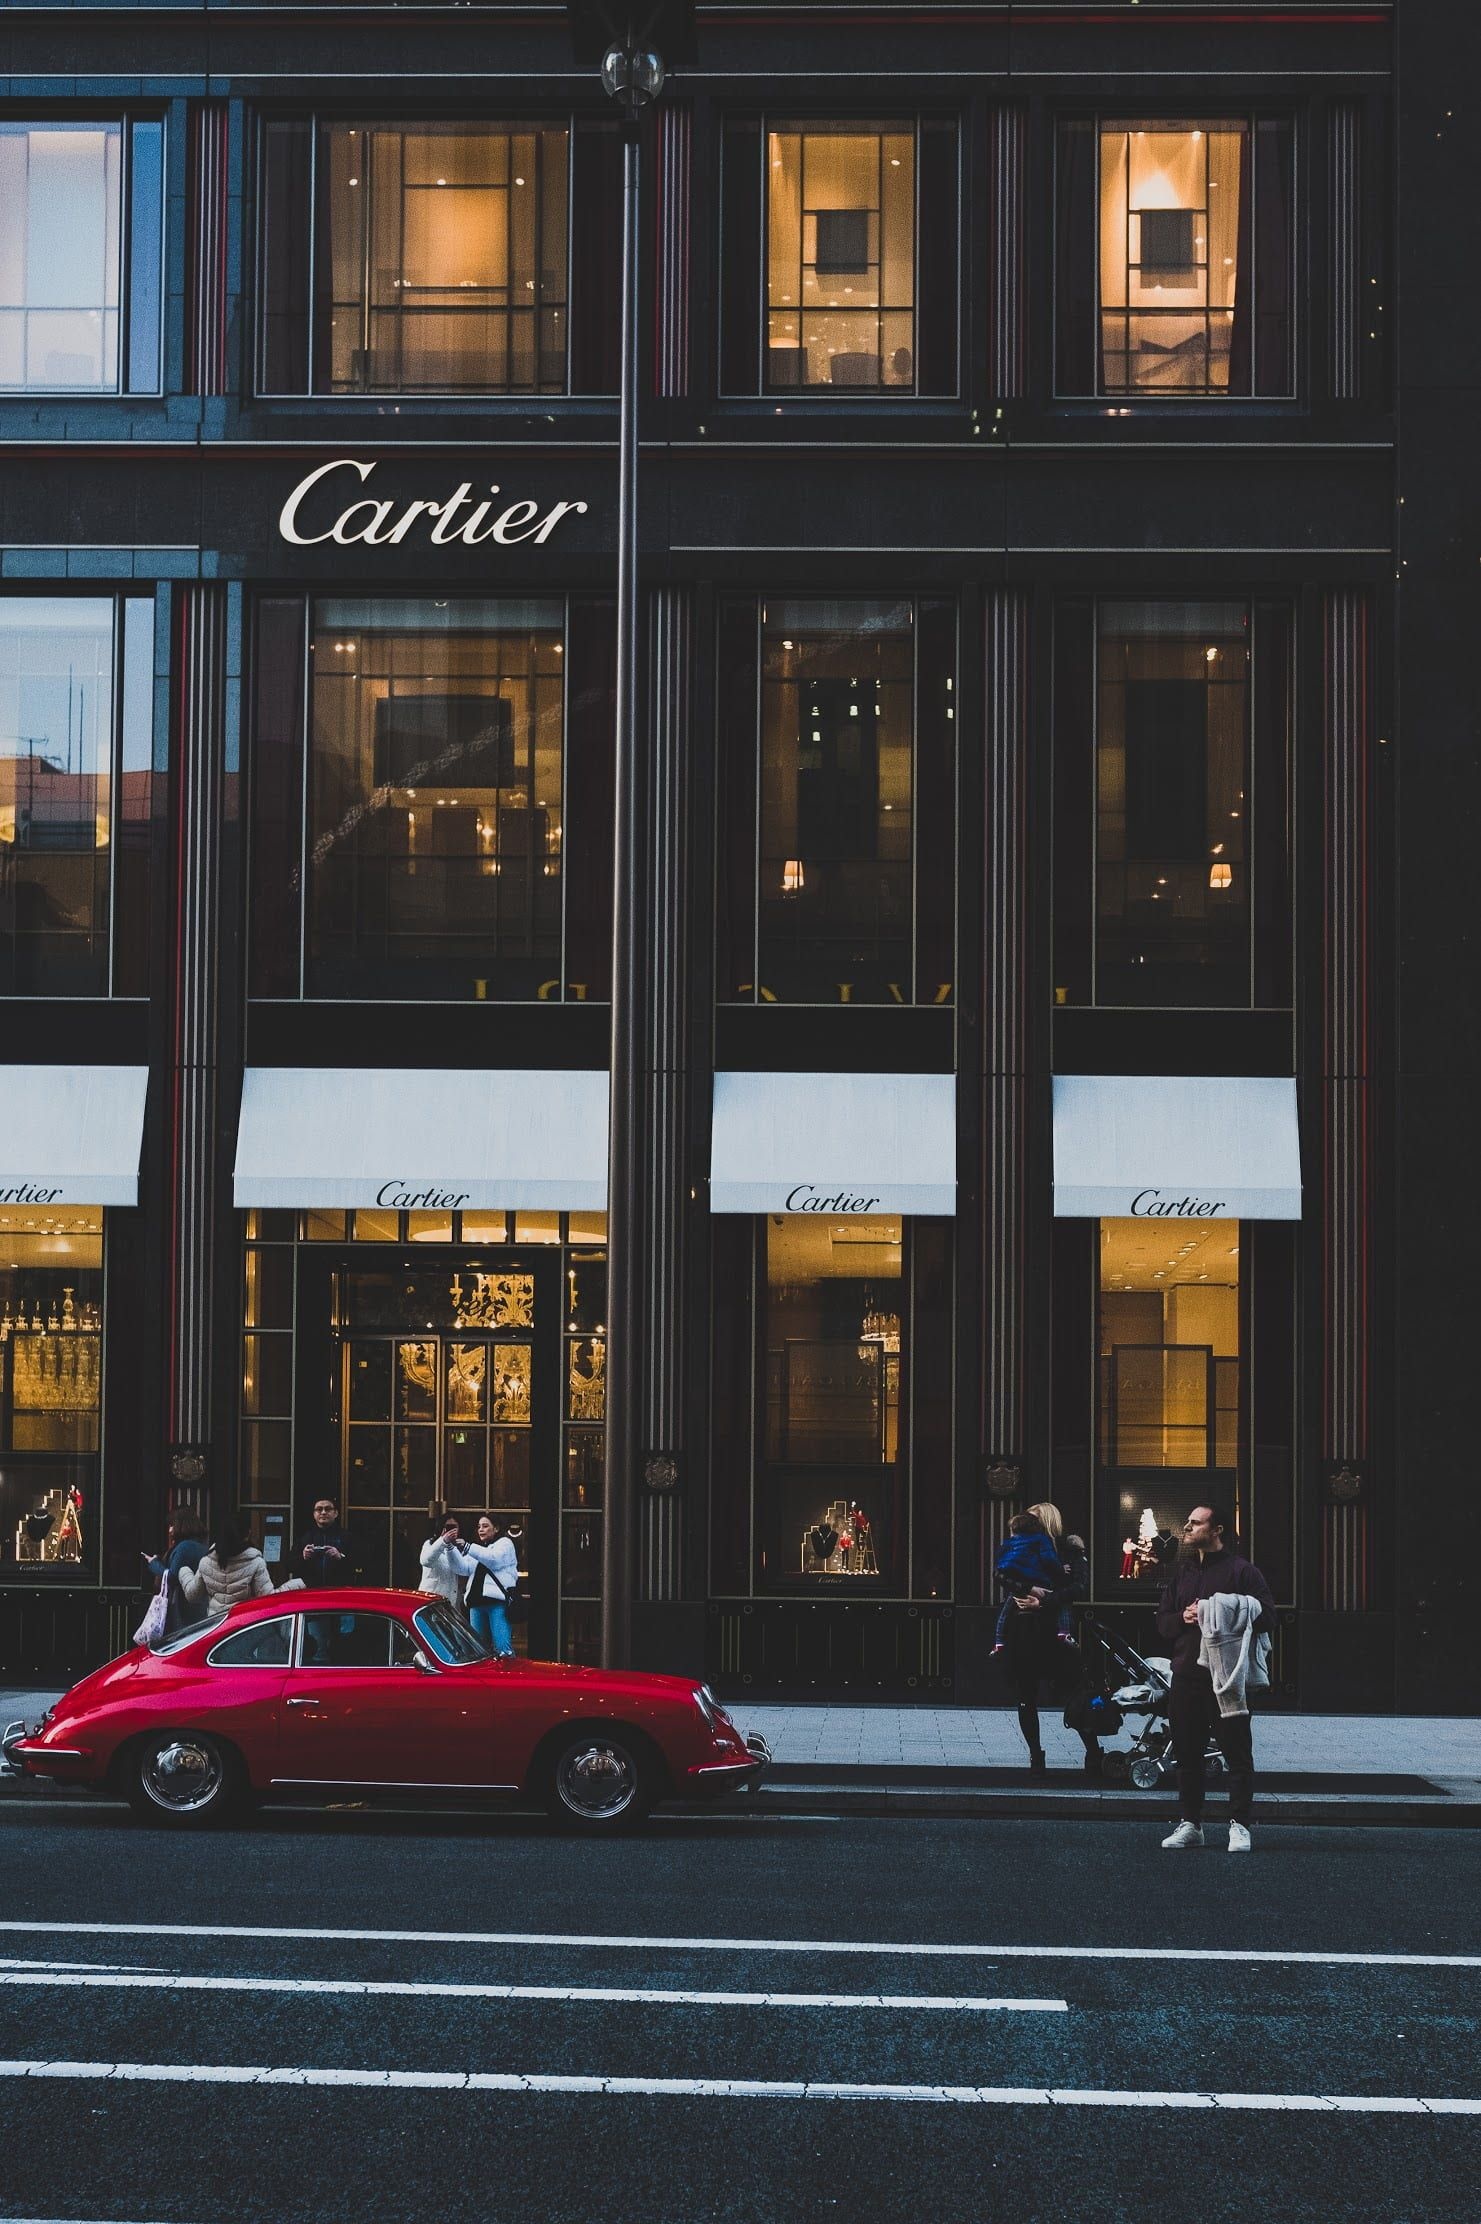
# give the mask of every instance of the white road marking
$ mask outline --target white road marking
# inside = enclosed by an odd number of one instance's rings
[[[1120,1960],[1145,1965],[1149,1955],[1145,1946],[952,1943],[803,1938],[713,1937],[666,1935],[458,1931],[458,1947],[493,1946],[645,1952],[685,1952],[866,1957],[958,1958],[997,1961],[1021,1959]],[[1307,1966],[1481,1969],[1481,1953],[1463,1954],[1254,1949],[1238,1946],[1180,1947],[1158,1943],[1154,1955],[1159,1964],[1177,1962]],[[437,1931],[240,1925],[223,1934],[235,1940],[424,1945],[445,1953],[449,1934]],[[65,1916],[52,1921],[0,1918],[0,1934],[38,1934],[71,1940],[83,1936],[124,1936],[204,1938],[200,1924],[81,1921]]]
[[[0,1972],[0,1987],[144,1990],[254,1993],[275,1996],[314,1995],[588,2003],[707,2007],[946,2011],[967,2013],[1011,2011],[1069,2012],[1066,1999],[915,1995],[872,1995],[503,1984],[470,1984],[430,1981],[369,1981],[134,1972],[66,1973],[38,1963],[25,1975],[20,1964],[7,1964]]]
[[[0,2061],[0,2079],[18,2079],[396,2090],[834,2102],[882,2101],[1004,2107],[1039,2106],[1125,2110],[1183,2110],[1481,2117],[1481,2098],[1019,2087],[921,2084],[874,2084],[827,2081],[630,2077],[593,2074],[433,2071],[38,2060]]]

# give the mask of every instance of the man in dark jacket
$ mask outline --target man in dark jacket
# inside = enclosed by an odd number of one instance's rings
[[[1275,1603],[1264,1575],[1238,1549],[1233,1517],[1226,1507],[1203,1505],[1194,1508],[1184,1526],[1182,1547],[1160,1599],[1156,1626],[1170,1653],[1172,1670],[1169,1718],[1177,1766],[1180,1821],[1163,1843],[1168,1850],[1187,1850],[1204,1845],[1202,1822],[1204,1799],[1204,1756],[1210,1732],[1216,1738],[1230,1772],[1230,1852],[1251,1851],[1249,1826],[1255,1780],[1249,1713],[1221,1715],[1209,1671],[1200,1665],[1199,1602],[1223,1593],[1245,1594],[1257,1600],[1261,1610],[1250,1640],[1272,1627]]]
[[[307,1588],[338,1588],[357,1581],[348,1535],[340,1527],[338,1503],[328,1496],[320,1496],[313,1509],[313,1526],[301,1542],[298,1551],[298,1571]]]

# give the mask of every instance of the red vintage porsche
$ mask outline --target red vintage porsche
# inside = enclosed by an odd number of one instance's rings
[[[539,1800],[560,1825],[590,1834],[630,1827],[663,1798],[708,1798],[755,1783],[769,1761],[761,1740],[744,1738],[707,1687],[688,1678],[493,1659],[450,1606],[421,1594],[348,1588],[277,1593],[128,1653],[75,1684],[36,1727],[11,1723],[2,1744],[10,1765],[38,1778],[118,1790],[148,1819],[187,1826],[223,1819],[256,1800],[338,1791],[442,1797],[518,1795]]]

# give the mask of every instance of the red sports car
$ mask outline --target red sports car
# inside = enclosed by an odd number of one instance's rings
[[[33,1776],[119,1790],[150,1820],[201,1825],[257,1799],[330,1790],[535,1796],[560,1824],[589,1833],[628,1827],[662,1799],[708,1797],[755,1783],[769,1759],[761,1740],[744,1738],[706,1685],[682,1677],[493,1659],[452,1608],[423,1594],[349,1589],[278,1593],[134,1650],[75,1684],[34,1729],[14,1722],[2,1740],[10,1764]]]

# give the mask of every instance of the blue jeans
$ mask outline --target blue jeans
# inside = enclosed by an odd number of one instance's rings
[[[475,1633],[496,1656],[501,1657],[512,1656],[514,1648],[506,1604],[498,1602],[471,1605],[469,1609],[469,1618]]]

